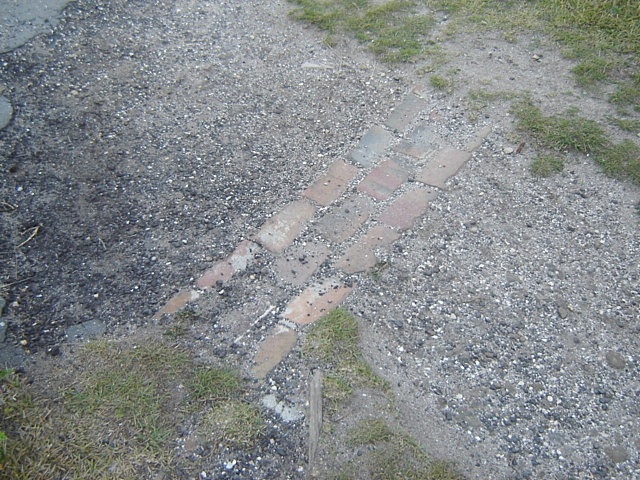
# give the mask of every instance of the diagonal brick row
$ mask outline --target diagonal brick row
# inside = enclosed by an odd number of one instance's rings
[[[234,276],[246,270],[262,247],[273,255],[272,270],[279,280],[296,287],[311,283],[287,303],[280,316],[280,321],[259,344],[251,369],[253,378],[262,379],[285,358],[295,346],[300,330],[316,321],[345,300],[355,287],[344,282],[339,275],[326,279],[313,280],[320,266],[326,263],[338,272],[348,275],[369,271],[378,261],[376,254],[394,242],[424,214],[429,204],[468,160],[490,132],[490,128],[481,129],[462,149],[441,147],[432,126],[427,123],[414,124],[417,117],[429,107],[423,96],[424,88],[419,86],[409,93],[390,115],[384,125],[370,128],[346,159],[333,162],[324,174],[301,192],[301,198],[287,205],[267,220],[252,240],[242,240],[228,257],[214,264],[196,280],[196,289],[184,289],[168,300],[154,317],[175,313],[198,299],[202,291],[229,281]],[[308,227],[336,248],[336,259],[323,241],[295,242]],[[361,173],[362,179],[354,185]]]

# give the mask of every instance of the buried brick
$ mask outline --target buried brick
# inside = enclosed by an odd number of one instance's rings
[[[355,150],[351,154],[351,159],[361,166],[367,168],[372,166],[376,163],[378,158],[386,149],[390,143],[392,136],[387,130],[380,126],[374,126],[365,133]]]
[[[307,222],[311,219],[315,212],[315,207],[305,200],[298,200],[287,205],[278,213],[265,222],[256,237],[257,242],[269,250],[274,253],[280,253],[286,249],[301,232]]]
[[[413,94],[409,94],[404,99],[395,109],[386,122],[386,126],[397,131],[402,131],[412,122],[419,112],[427,107],[427,103],[421,98]]]
[[[360,191],[369,195],[378,200],[385,200],[389,198],[398,187],[408,179],[409,174],[398,162],[391,160],[386,160],[377,167],[372,170],[362,181],[357,188]]]
[[[252,371],[252,377],[259,379],[263,379],[267,373],[280,363],[293,348],[297,340],[297,335],[295,331],[283,325],[277,325],[271,335],[264,339],[259,346],[256,354]]]
[[[375,249],[382,246],[390,244],[401,237],[399,233],[386,226],[377,226],[372,228],[347,250],[343,256],[336,262],[336,267],[349,274],[367,271],[375,265],[377,261],[375,254]]]
[[[165,314],[172,314],[177,312],[183,309],[189,303],[198,299],[200,295],[197,291],[191,290],[182,290],[176,294],[170,299],[167,302],[154,316],[154,318],[158,318]]]
[[[322,177],[315,182],[304,191],[303,195],[321,205],[327,206],[340,197],[346,189],[348,184],[356,175],[358,171],[357,167],[348,164],[340,160],[331,165],[326,175]]]
[[[428,202],[434,199],[437,195],[437,189],[433,188],[420,188],[404,194],[395,200],[381,215],[378,220],[401,231],[409,228],[413,225],[414,221],[424,213],[428,205]]]
[[[289,302],[283,314],[283,318],[299,325],[307,325],[314,322],[339,305],[353,289],[353,287],[342,285],[339,281],[332,279],[328,279],[323,282],[309,287],[303,291],[300,295]]]
[[[457,173],[464,163],[468,161],[471,157],[471,153],[467,151],[450,148],[442,149],[435,157],[433,157],[415,179],[418,181],[433,186],[444,189],[446,181]]]
[[[226,259],[217,263],[212,267],[204,272],[202,276],[197,280],[196,285],[203,289],[212,287],[219,281],[224,282],[229,281],[234,274],[246,270],[247,266],[253,261],[255,254],[258,249],[258,245],[247,240],[243,240],[238,245],[232,254]]]

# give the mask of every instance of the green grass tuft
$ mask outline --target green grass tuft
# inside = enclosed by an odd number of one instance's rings
[[[257,407],[250,404],[235,400],[230,400],[221,403],[208,411],[201,422],[198,431],[200,435],[207,438],[212,442],[223,447],[241,449],[251,448],[265,430],[265,423]]]
[[[628,179],[640,185],[640,147],[635,143],[629,140],[625,140],[619,144],[611,146],[596,156],[597,163],[601,165],[606,174],[617,178]]]
[[[381,389],[385,391],[390,387],[385,381],[375,374],[363,357],[358,346],[359,338],[357,322],[346,310],[339,308],[332,311],[312,325],[307,334],[304,348],[304,352],[307,357],[321,363],[326,373],[323,395],[328,405],[329,412],[335,412],[339,406],[349,399],[354,389],[364,387]]]
[[[240,393],[243,387],[243,383],[238,373],[234,369],[228,368],[222,368],[204,367],[195,371],[190,387],[192,398],[197,401],[222,401],[232,399]]]
[[[608,142],[605,131],[597,122],[578,116],[575,111],[569,111],[562,115],[550,116],[544,116],[538,107],[529,100],[523,100],[515,104],[512,111],[518,119],[518,128],[532,133],[540,142],[545,147],[560,151],[572,150],[583,153],[597,152],[607,146]]]
[[[424,54],[428,44],[427,37],[433,24],[432,16],[417,13],[418,2],[414,0],[390,0],[380,4],[365,0],[332,0],[290,0],[299,7],[290,12],[292,17],[315,26],[332,36],[343,32],[351,35],[364,44],[385,62],[403,62],[412,61]]]
[[[530,166],[530,170],[534,175],[542,177],[548,177],[556,173],[563,171],[564,167],[564,162],[562,158],[552,155],[542,155],[535,159]]]
[[[537,139],[543,147],[557,151],[574,151],[592,155],[607,175],[640,184],[640,147],[631,140],[626,140],[619,144],[615,144],[609,141],[605,131],[597,122],[578,116],[575,111],[569,111],[562,115],[546,116],[528,99],[515,104],[512,109],[518,120],[518,128],[523,131],[527,131]],[[548,158],[541,157],[534,166],[542,175],[548,170],[551,174],[555,168],[559,168],[559,163]]]

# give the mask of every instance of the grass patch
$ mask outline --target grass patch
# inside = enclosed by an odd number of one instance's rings
[[[562,115],[550,116],[544,116],[538,107],[530,100],[525,100],[516,103],[512,110],[518,119],[518,128],[532,133],[544,147],[560,151],[571,150],[583,153],[590,153],[602,150],[608,143],[605,131],[597,122],[578,116],[576,110],[569,110]]]
[[[331,36],[338,33],[348,33],[367,46],[385,62],[403,62],[412,61],[424,54],[429,43],[427,37],[433,23],[432,17],[418,12],[419,1],[411,0],[392,0],[381,3],[364,0],[289,0],[297,6],[291,13],[292,17],[315,26]]]
[[[359,472],[358,478],[362,476],[362,472],[366,472],[368,478],[384,480],[456,480],[462,478],[457,472],[453,466],[445,462],[435,461],[429,458],[419,444],[410,436],[403,432],[394,431],[384,420],[377,418],[363,420],[352,428],[348,436],[348,443],[351,448],[358,447],[368,447],[359,458],[350,464],[343,466],[339,473],[334,474],[333,478],[352,478],[350,472]]]
[[[615,144],[609,141],[603,128],[596,122],[579,116],[577,112],[573,110],[566,112],[562,115],[546,116],[528,99],[515,104],[512,109],[518,120],[518,128],[533,135],[543,147],[557,151],[574,151],[591,155],[602,168],[606,174],[617,178],[630,180],[636,184],[640,184],[640,147],[631,140],[626,140],[619,144]],[[554,162],[548,158],[541,157],[540,164],[541,171],[549,167],[553,167]]]
[[[216,425],[216,444],[245,447],[263,431],[258,426],[259,410],[237,399],[245,386],[237,373],[227,368],[198,367],[186,352],[169,343],[147,340],[142,345],[102,342],[89,343],[77,352],[73,365],[51,370],[41,382],[29,382],[13,373],[0,378],[0,431],[5,433],[3,471],[12,479],[57,478],[92,479],[174,477],[176,465],[172,452],[175,433],[181,423],[194,414],[203,419],[203,426]],[[227,423],[212,422],[223,413]]]
[[[625,81],[618,84],[617,91],[610,97],[610,101],[614,104],[622,108],[628,106],[632,106],[636,111],[640,111],[640,73],[638,73],[629,78]]]
[[[562,158],[554,155],[543,155],[536,158],[530,165],[530,169],[533,174],[540,177],[548,177],[554,174],[559,173],[564,170],[564,162]]]
[[[191,396],[196,401],[200,402],[204,401],[212,402],[229,400],[237,396],[241,391],[244,385],[236,370],[227,367],[221,368],[206,367],[196,370],[190,385]]]
[[[610,123],[616,126],[622,130],[626,131],[640,134],[640,120],[627,118],[609,117],[608,119]]]
[[[607,174],[614,177],[623,179],[627,178],[640,185],[640,147],[635,143],[629,140],[625,140],[619,144],[611,146],[596,156],[596,160]]]
[[[366,387],[380,389],[384,391],[388,390],[388,384],[374,373],[370,366],[364,359],[358,346],[359,338],[357,320],[345,310],[339,308],[332,311],[312,325],[307,334],[304,347],[304,352],[307,357],[323,365],[325,376],[323,392],[324,399],[330,412],[335,412],[339,406],[349,399],[355,388]]]
[[[257,407],[250,404],[238,401],[229,400],[217,405],[206,413],[200,423],[198,433],[220,446],[228,448],[243,449],[252,447],[265,430],[265,423]]]

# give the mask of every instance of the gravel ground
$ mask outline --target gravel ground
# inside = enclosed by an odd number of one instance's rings
[[[287,19],[287,2],[223,1],[81,1],[70,2],[56,28],[1,56],[0,86],[15,110],[11,123],[0,133],[1,267],[6,325],[5,362],[25,362],[15,349],[31,354],[62,353],[69,329],[93,320],[117,336],[145,326],[165,300],[258,230],[267,217],[292,200],[334,159],[345,158],[368,127],[382,122],[419,78],[417,66],[385,67],[347,39],[328,49],[321,35]],[[426,216],[385,254],[388,267],[378,276],[353,276],[359,287],[345,305],[362,321],[364,353],[377,371],[392,381],[405,426],[435,455],[456,461],[467,478],[640,478],[639,351],[640,244],[637,187],[604,177],[586,156],[573,156],[562,174],[546,179],[533,179],[527,168],[536,151],[527,145],[522,155],[506,154],[520,142],[505,102],[482,109],[480,122],[494,129],[475,156],[431,204]],[[444,45],[458,74],[455,93],[429,92],[434,111],[415,123],[431,121],[440,144],[458,146],[478,127],[477,111],[463,98],[479,84],[500,91],[532,90],[550,113],[574,104],[598,120],[613,112],[594,95],[566,93],[571,65],[538,39],[526,38],[516,44],[468,35]],[[224,295],[199,301],[200,324],[190,345],[199,355],[244,360],[295,290],[272,277],[267,255],[226,286]],[[303,478],[306,430],[302,423],[285,424],[274,417],[269,442],[253,453],[193,466],[218,478]],[[260,389],[303,407],[307,372],[295,350]],[[271,305],[277,308],[238,345],[234,340]]]

